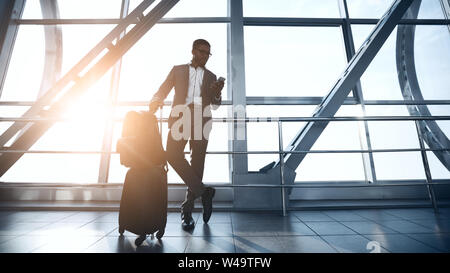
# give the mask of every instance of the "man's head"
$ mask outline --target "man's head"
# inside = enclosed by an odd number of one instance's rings
[[[210,46],[209,42],[203,39],[198,39],[193,42],[193,43],[192,51],[193,57],[192,61],[194,65],[199,66],[205,66],[211,54],[210,53]]]

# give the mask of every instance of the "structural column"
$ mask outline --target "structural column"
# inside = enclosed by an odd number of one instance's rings
[[[228,111],[228,116],[238,118],[245,118],[246,102],[245,79],[245,66],[244,45],[243,22],[243,11],[242,0],[228,0],[228,14],[231,19],[228,29],[228,74],[230,78],[228,80],[228,100],[232,101],[232,106]],[[239,122],[237,123],[229,123],[229,150],[234,151],[247,152],[246,122]],[[248,158],[246,154],[235,155],[229,156],[231,182],[235,183],[235,175],[240,174],[246,174],[248,171]]]
[[[342,17],[344,18],[344,22],[342,26],[343,35],[346,52],[347,61],[349,62],[353,57],[355,53],[355,49],[349,17],[347,2],[347,0],[340,0],[340,12]],[[373,183],[376,181],[376,177],[374,161],[372,153],[362,153],[363,164],[364,168],[365,178],[366,182]],[[371,150],[372,148],[370,138],[368,122],[366,121],[358,121],[358,126],[360,142],[360,146],[362,150]],[[363,116],[366,116],[365,105],[361,84],[360,80],[358,80],[355,85],[353,89],[353,96],[357,102],[359,102]]]
[[[109,120],[107,120],[105,127],[102,148],[103,152],[101,156],[98,180],[98,183],[107,183],[109,178],[109,171],[113,141],[114,117],[115,109],[117,105],[117,99],[119,88],[120,75],[122,62],[122,58],[120,58],[113,68],[111,77],[109,102],[108,106]],[[122,0],[121,10],[120,15],[120,19],[124,18],[128,15],[129,9],[130,0]],[[125,36],[126,32],[124,30],[117,39],[117,41],[121,39]]]

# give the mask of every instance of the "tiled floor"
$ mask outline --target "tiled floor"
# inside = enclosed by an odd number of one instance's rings
[[[137,235],[127,232],[121,238],[118,233],[118,212],[56,211],[0,211],[0,252],[14,253],[31,252],[104,252],[108,253],[125,252],[173,252],[178,253],[203,252],[226,253],[304,253],[323,253],[350,252],[365,253],[374,251],[385,252],[417,252],[421,253],[450,252],[450,208],[441,208],[439,214],[434,214],[433,209],[390,209],[291,211],[285,218],[279,214],[267,213],[214,212],[208,225],[204,224],[200,213],[195,213],[196,228],[189,232],[182,230],[179,213],[169,212],[165,235],[160,241],[150,237],[139,247],[135,246],[134,241]]]

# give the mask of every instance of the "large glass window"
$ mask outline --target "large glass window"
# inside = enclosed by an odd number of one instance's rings
[[[433,100],[440,99],[450,99],[449,93],[446,89],[450,84],[450,78],[446,76],[450,74],[450,36],[447,26],[439,26],[417,25],[416,29],[414,43],[414,54],[413,59],[421,93],[425,99]],[[396,49],[397,27],[389,37],[361,78],[363,90],[364,98],[370,100],[390,99],[397,100],[403,99],[400,88],[397,74],[396,57]],[[358,48],[371,32],[374,27],[373,25],[353,25],[352,28],[356,47]]]
[[[345,68],[346,60],[340,28],[326,27],[260,27],[246,26],[244,30],[246,86],[247,96],[323,96],[328,93],[339,76]]]
[[[180,0],[163,18],[184,17],[227,17],[227,0]],[[132,10],[143,1],[141,0],[130,0],[130,10]],[[155,5],[160,1],[155,1]]]
[[[394,0],[373,0],[369,1],[365,0],[347,0],[349,15],[352,18],[379,18],[384,15],[387,10],[392,4]],[[439,0],[423,0],[421,2],[418,17],[418,19],[444,19],[444,14]]]
[[[442,4],[440,0],[424,0],[426,1],[421,1],[421,3],[418,15],[418,19],[444,19],[444,13]]]
[[[101,151],[106,121],[110,118],[108,110],[108,100],[111,77],[111,73],[108,73],[84,93],[80,100],[67,105],[61,121],[56,122],[31,146],[30,151],[37,151],[41,153],[24,154],[2,177],[2,181],[13,182],[48,182],[61,183],[65,182],[76,183],[96,183],[98,178],[100,162],[100,154],[95,152]],[[10,117],[19,117],[28,107],[15,114],[10,107],[17,108],[17,106],[3,106],[10,113]],[[2,125],[2,132],[8,128],[13,122]],[[11,144],[22,133],[18,133],[7,145]],[[45,153],[45,151],[64,152],[60,153]],[[32,176],[35,171],[36,175]]]
[[[31,101],[35,100],[38,94],[42,78],[45,58],[44,29],[42,26],[20,26],[17,35],[5,80],[0,99],[3,101]],[[33,41],[33,46],[30,46],[30,41]]]
[[[395,29],[386,41],[364,73],[361,78],[361,82],[364,98],[367,100],[384,100],[388,99],[393,100],[402,100],[403,98],[399,86],[396,66],[395,47],[397,30]],[[370,34],[374,27],[373,25],[359,25],[357,26],[352,26],[356,48],[359,48],[362,43],[368,36]]]
[[[297,174],[296,181],[364,181],[365,178],[362,155],[359,153],[309,153],[303,160],[296,169]],[[311,149],[313,151],[321,151],[328,150],[332,151],[347,150],[361,150],[361,144],[359,134],[359,126],[357,121],[338,121],[334,122],[330,122],[314,144]],[[336,115],[337,116],[358,116],[360,112],[359,106],[341,106]]]
[[[190,62],[192,58],[192,44],[195,39],[202,38],[208,40],[211,45],[211,53],[213,54],[208,61],[206,67],[219,77],[222,76],[227,78],[227,49],[226,45],[227,29],[227,24],[160,24],[155,26],[128,52],[124,55],[120,82],[119,95],[119,100],[124,101],[149,101],[154,93],[156,93],[174,65],[186,64]],[[225,86],[222,92],[223,99],[227,97],[227,87]],[[171,92],[166,100],[172,100],[174,92]]]
[[[122,0],[58,0],[60,1],[55,0],[58,6],[59,18],[64,19],[92,19],[99,18],[104,19],[119,18],[120,14]],[[25,8],[22,17],[24,19],[43,19],[41,8],[40,1],[36,0],[26,1]]]
[[[435,100],[441,99],[446,100],[450,100],[450,93],[448,89],[450,85],[450,62],[450,33],[447,26],[421,26],[416,26],[414,45],[414,55],[415,67],[422,95],[423,95],[424,99]]]
[[[18,34],[1,96],[1,100],[6,101],[32,101],[36,100],[40,90],[43,77],[49,77],[49,75],[44,75],[44,69],[46,50],[44,30],[44,26],[40,25],[21,25]],[[62,29],[62,48],[60,53],[56,52],[48,52],[48,54],[61,54],[62,64],[60,76],[64,75],[88,53],[113,27],[112,25],[65,25],[61,27]],[[32,40],[33,46],[29,45]],[[56,69],[51,72],[57,72]]]
[[[207,0],[181,0],[164,16],[165,18],[174,17],[227,17],[227,0],[213,0],[215,1]]]
[[[243,0],[243,13],[245,17],[312,17],[333,18],[340,17],[338,2],[338,0],[323,0],[319,1],[311,0]]]
[[[430,151],[426,152],[432,179],[450,179],[450,172],[437,157],[433,152]],[[429,149],[429,146],[425,144],[425,148]],[[448,123],[447,121],[447,125],[450,125],[449,121]]]
[[[24,154],[21,159],[16,162],[0,179],[4,182],[29,183],[97,183],[98,179],[100,160],[100,155],[96,154],[90,154],[86,155],[82,154],[58,154],[38,153],[34,154]]]
[[[374,0],[370,1],[360,0],[347,0],[348,11],[351,18],[380,18],[387,10],[392,4],[393,0]]]

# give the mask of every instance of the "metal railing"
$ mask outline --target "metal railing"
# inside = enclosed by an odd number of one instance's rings
[[[426,152],[443,151],[450,151],[450,147],[443,149],[435,149],[425,148],[423,137],[419,127],[419,121],[426,120],[450,120],[450,116],[351,116],[343,116],[341,117],[268,117],[246,118],[213,118],[212,122],[232,122],[236,123],[243,122],[276,122],[278,126],[278,151],[207,151],[206,154],[224,154],[228,155],[233,154],[278,154],[280,161],[280,185],[222,185],[218,187],[230,187],[235,188],[239,187],[262,188],[282,188],[283,214],[286,214],[285,202],[286,198],[284,189],[306,187],[299,185],[286,185],[284,177],[284,157],[288,154],[330,153],[379,153],[412,152],[420,152],[426,176],[426,183],[377,184],[357,185],[341,185],[338,187],[371,187],[375,186],[379,187],[390,186],[413,186],[426,185],[429,197],[433,207],[437,211],[437,203],[433,187],[433,185],[441,185],[450,183],[433,183],[428,160]],[[284,150],[283,139],[282,126],[284,122],[314,122],[317,121],[330,121],[334,122],[341,121],[415,121],[416,129],[420,148],[394,149],[338,150],[322,150],[292,151]],[[71,151],[33,150],[13,150],[2,148],[0,153],[42,153],[95,154],[117,154],[117,151]],[[0,118],[0,122],[23,122],[58,121],[69,121],[77,119],[65,118],[11,118]],[[157,119],[161,122],[167,122],[168,118],[161,117]],[[123,118],[112,118],[117,122],[123,121]]]
[[[302,97],[295,97],[291,96],[287,97],[267,96],[262,97],[254,96],[246,96],[246,105],[262,105],[271,106],[304,105],[312,105],[317,106],[322,101],[323,97],[318,96]],[[395,106],[408,105],[450,105],[450,100],[425,100],[421,101],[413,100],[363,100],[364,105],[376,106],[389,105]],[[124,107],[127,106],[139,106],[148,107],[148,101],[117,101],[114,106]],[[36,101],[0,101],[0,106],[32,106]],[[355,98],[349,97],[344,101],[343,105],[358,105],[361,103]],[[221,105],[224,106],[232,106],[232,100],[222,100]],[[172,106],[172,101],[165,101],[164,106]]]

